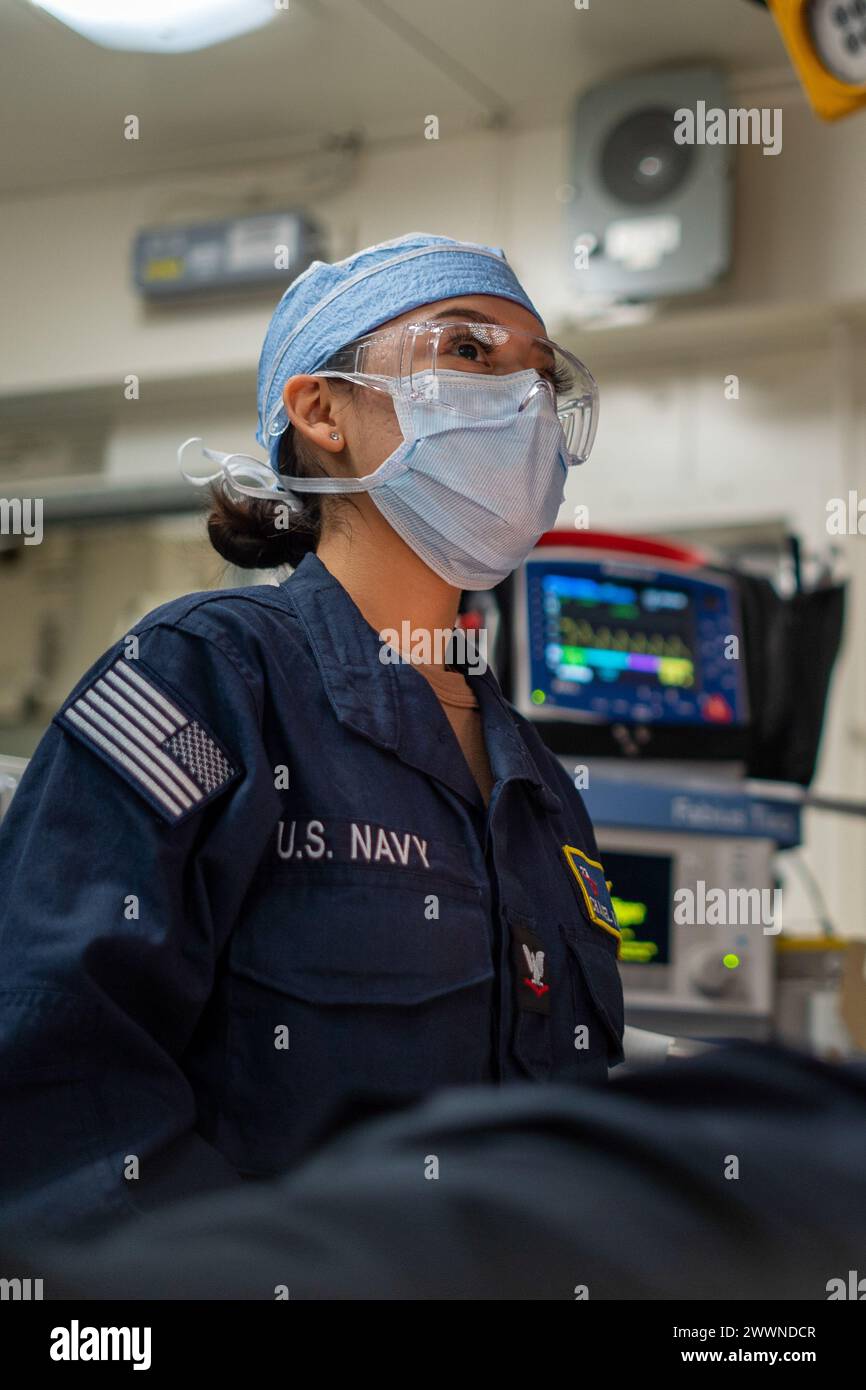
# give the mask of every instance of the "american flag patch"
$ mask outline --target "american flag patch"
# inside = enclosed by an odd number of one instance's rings
[[[240,774],[224,751],[199,720],[180,709],[179,703],[140,670],[140,662],[119,657],[57,715],[54,721],[77,735],[129,782],[167,820],[175,824],[220,793]]]

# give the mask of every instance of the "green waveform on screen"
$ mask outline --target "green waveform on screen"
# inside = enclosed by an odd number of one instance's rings
[[[621,936],[619,959],[627,963],[649,963],[658,953],[658,946],[656,942],[638,939],[633,927],[644,925],[648,912],[648,905],[638,900],[628,900],[613,896],[611,900]]]
[[[694,654],[679,634],[649,633],[642,631],[630,632],[626,629],[602,625],[596,628],[587,620],[582,618],[577,619],[563,613],[559,619],[560,639],[563,645],[602,651],[607,650],[662,657],[678,658],[692,662]]]

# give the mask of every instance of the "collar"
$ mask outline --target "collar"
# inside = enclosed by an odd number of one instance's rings
[[[548,786],[528,748],[510,706],[506,700],[493,673],[488,667],[481,675],[466,675],[479,702],[489,760],[496,781],[522,780],[528,782],[536,799],[545,810],[559,814],[564,809],[561,800]]]
[[[422,675],[405,663],[383,663],[380,659],[382,645],[375,629],[369,624],[345,589],[312,552],[278,588],[304,629],[321,676],[324,690],[338,720],[379,746],[395,753],[401,760],[437,778],[477,807],[483,805],[478,788],[464,758],[454,758],[454,738],[434,691]],[[529,783],[540,804],[549,811],[562,811],[562,801],[548,788],[528,750],[511,711],[489,669],[481,675],[467,675],[478,700],[494,782],[520,780]]]

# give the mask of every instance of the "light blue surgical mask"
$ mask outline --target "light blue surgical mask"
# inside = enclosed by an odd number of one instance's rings
[[[449,401],[465,402],[467,414],[424,396],[425,387],[435,390],[433,372],[416,376],[414,398],[394,393],[394,407],[405,440],[373,473],[357,479],[283,478],[291,490],[309,492],[366,492],[392,527],[434,572],[457,588],[482,590],[494,587],[524,561],[542,533],[554,526],[563,497],[569,457],[551,393],[537,371],[527,370],[497,377],[460,371],[436,373],[447,378]]]
[[[459,371],[418,373],[411,398],[394,381],[391,394],[404,441],[371,474],[361,477],[280,477],[281,491],[238,485],[235,474],[265,478],[267,467],[249,459],[252,468],[228,461],[243,457],[202,451],[220,464],[236,490],[292,504],[291,493],[367,493],[391,526],[433,571],[458,589],[492,589],[523,562],[542,534],[554,526],[563,497],[569,461],[566,443],[549,387],[534,369],[498,376]],[[447,378],[448,406],[436,400],[436,378]]]

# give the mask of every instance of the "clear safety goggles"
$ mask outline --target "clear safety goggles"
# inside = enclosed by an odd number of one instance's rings
[[[579,359],[546,338],[494,323],[457,319],[411,323],[366,335],[333,354],[313,375],[337,377],[413,401],[428,401],[466,416],[483,418],[483,399],[477,395],[475,411],[467,405],[467,393],[455,390],[456,372],[500,377],[533,369],[537,375],[517,408],[521,411],[538,392],[548,392],[560,420],[571,463],[582,463],[588,457],[595,437],[598,414],[598,387],[592,375]]]

